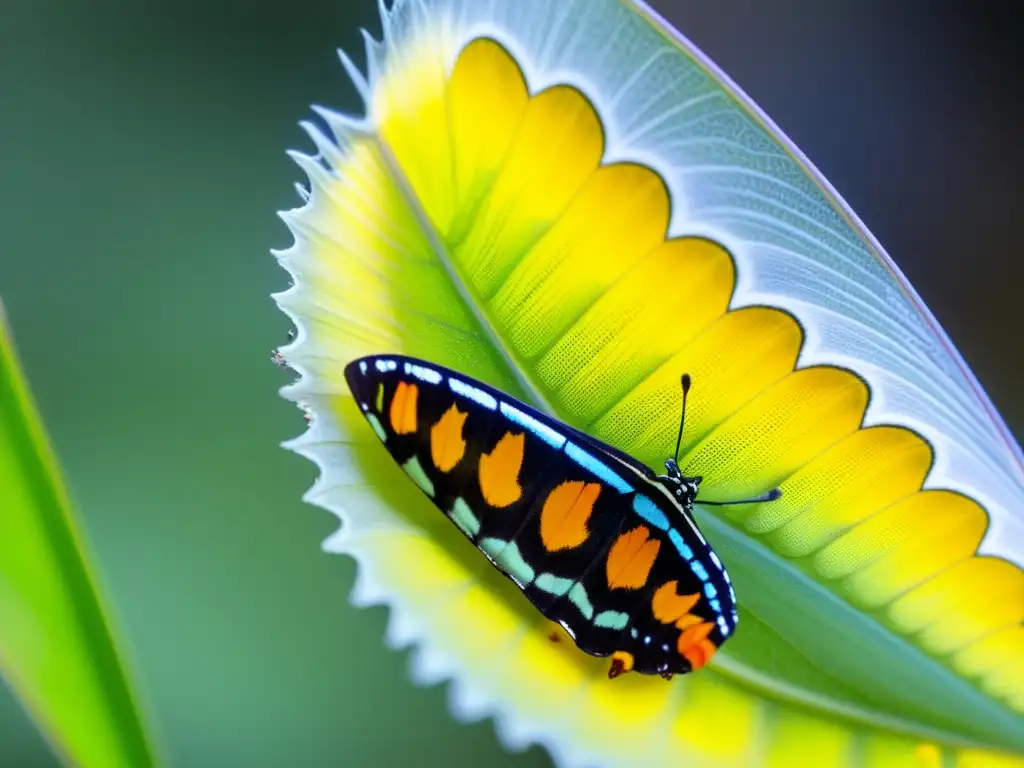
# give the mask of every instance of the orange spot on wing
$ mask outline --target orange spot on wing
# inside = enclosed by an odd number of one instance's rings
[[[687,613],[681,617],[675,622],[675,626],[680,630],[684,630],[689,627],[703,622],[702,618],[693,614]]]
[[[649,530],[644,526],[640,526],[635,529],[621,534],[616,540],[609,551],[606,562],[606,571],[609,587],[616,588],[637,589],[645,585],[660,548],[660,540],[649,538]]]
[[[525,439],[524,433],[514,434],[508,431],[498,442],[490,453],[481,455],[479,463],[479,480],[482,494],[489,505],[496,507],[506,507],[518,500],[522,494],[522,489],[517,481],[524,455]]]
[[[688,647],[683,653],[684,657],[690,662],[693,670],[697,670],[706,665],[717,650],[717,647],[710,640],[704,639],[695,644]]]
[[[655,593],[652,599],[652,608],[655,618],[662,623],[669,624],[674,622],[687,614],[689,610],[695,606],[700,598],[699,594],[681,595],[677,594],[678,581],[673,580],[665,583]]]
[[[460,412],[454,403],[431,428],[431,455],[435,467],[442,472],[447,472],[454,468],[465,454],[466,443],[463,437],[463,428],[469,413]]]
[[[599,484],[580,481],[566,481],[555,487],[547,497],[541,512],[540,531],[543,544],[548,551],[554,551],[576,547],[586,541],[589,535],[587,525],[601,489]]]
[[[389,416],[393,430],[398,434],[410,434],[417,431],[417,419],[418,385],[400,381],[390,403]]]
[[[714,624],[706,621],[689,627],[680,634],[677,645],[681,653],[684,649],[690,645],[695,644],[706,638],[714,628]]]
[[[709,660],[717,648],[707,638],[713,629],[715,624],[709,622],[701,622],[687,627],[680,635],[677,641],[677,651],[690,662],[694,669],[701,667]]]

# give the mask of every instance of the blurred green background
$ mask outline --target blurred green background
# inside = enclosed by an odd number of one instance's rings
[[[334,57],[336,46],[360,53],[358,26],[376,27],[374,2],[342,0],[234,3],[191,0],[6,0],[0,16],[0,286],[25,366],[67,474],[169,766],[378,765],[550,765],[541,749],[513,756],[502,751],[489,723],[458,727],[447,714],[444,688],[418,689],[407,681],[408,656],[383,647],[384,611],[356,611],[346,603],[355,570],[349,560],[320,554],[319,544],[335,527],[334,518],[299,501],[315,474],[313,466],[277,446],[303,429],[299,413],[275,393],[288,378],[268,361],[289,327],[268,296],[287,282],[267,250],[291,241],[274,212],[298,204],[292,183],[302,178],[283,150],[309,147],[296,124],[313,102],[354,110],[355,97]],[[836,2],[826,14],[798,1],[770,9],[752,0],[717,3],[655,3],[724,66],[801,145],[887,245],[943,321],[1019,435],[1024,416],[1019,396],[1024,347],[992,342],[1022,329],[1010,292],[1022,279],[1012,212],[1020,212],[1020,148],[1010,141],[1012,116],[993,107],[1009,92],[989,76],[1001,50],[990,41],[1002,25],[962,26],[963,16],[937,24],[933,5],[894,14],[878,3]],[[0,687],[0,766],[54,766],[43,742],[5,688]],[[864,57],[864,34],[874,42],[869,64]],[[960,30],[953,48],[945,23]]]

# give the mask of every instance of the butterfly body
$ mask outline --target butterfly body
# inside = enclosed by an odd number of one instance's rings
[[[562,626],[582,651],[595,656],[612,656],[612,676],[628,671],[669,676],[702,667],[737,627],[735,595],[725,569],[690,517],[700,478],[683,478],[670,460],[668,475],[656,476],[643,464],[495,389],[453,371],[413,358],[392,355],[361,358],[346,366],[346,380],[370,426],[409,477],[491,561],[517,585],[543,615]]]

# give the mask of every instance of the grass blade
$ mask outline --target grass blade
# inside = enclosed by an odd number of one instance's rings
[[[16,358],[12,338],[0,306],[0,672],[64,762],[75,765],[143,768],[155,764],[154,753],[125,669],[57,463]]]

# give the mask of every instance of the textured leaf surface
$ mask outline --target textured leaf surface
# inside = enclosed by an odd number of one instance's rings
[[[319,156],[294,155],[311,180],[308,204],[286,216],[297,243],[280,257],[296,284],[277,298],[300,331],[284,355],[303,377],[286,393],[312,412],[312,429],[291,445],[321,465],[322,477],[307,498],[338,513],[344,525],[326,546],[361,563],[357,600],[392,606],[391,642],[417,646],[415,672],[422,680],[453,680],[453,708],[466,718],[492,713],[509,745],[541,740],[566,764],[711,763],[832,764],[980,765],[1003,758],[965,746],[1024,752],[1024,581],[1018,537],[1022,498],[1018,449],[911,291],[820,182],[685,43],[669,38],[643,8],[613,2],[473,4],[399,1],[384,17],[384,42],[368,44],[369,80],[352,71],[368,102],[365,120],[323,112],[330,134],[307,124]],[[780,503],[697,509],[698,519],[733,576],[741,608],[740,630],[705,671],[682,680],[604,679],[604,664],[546,639],[551,628],[401,473],[356,411],[341,371],[356,356],[388,352],[405,353],[464,371],[535,405],[658,468],[674,446],[680,372],[694,379],[682,461],[683,471],[704,476],[703,496],[732,499],[782,486]],[[989,463],[963,459],[961,438],[977,441]],[[972,429],[944,414],[955,407],[973,409]],[[930,365],[949,385],[939,393],[919,370]],[[952,395],[926,415],[920,403]]]
[[[74,765],[140,768],[154,764],[153,753],[92,574],[88,558],[58,468],[15,357],[12,340],[0,307],[0,672],[63,759]]]

